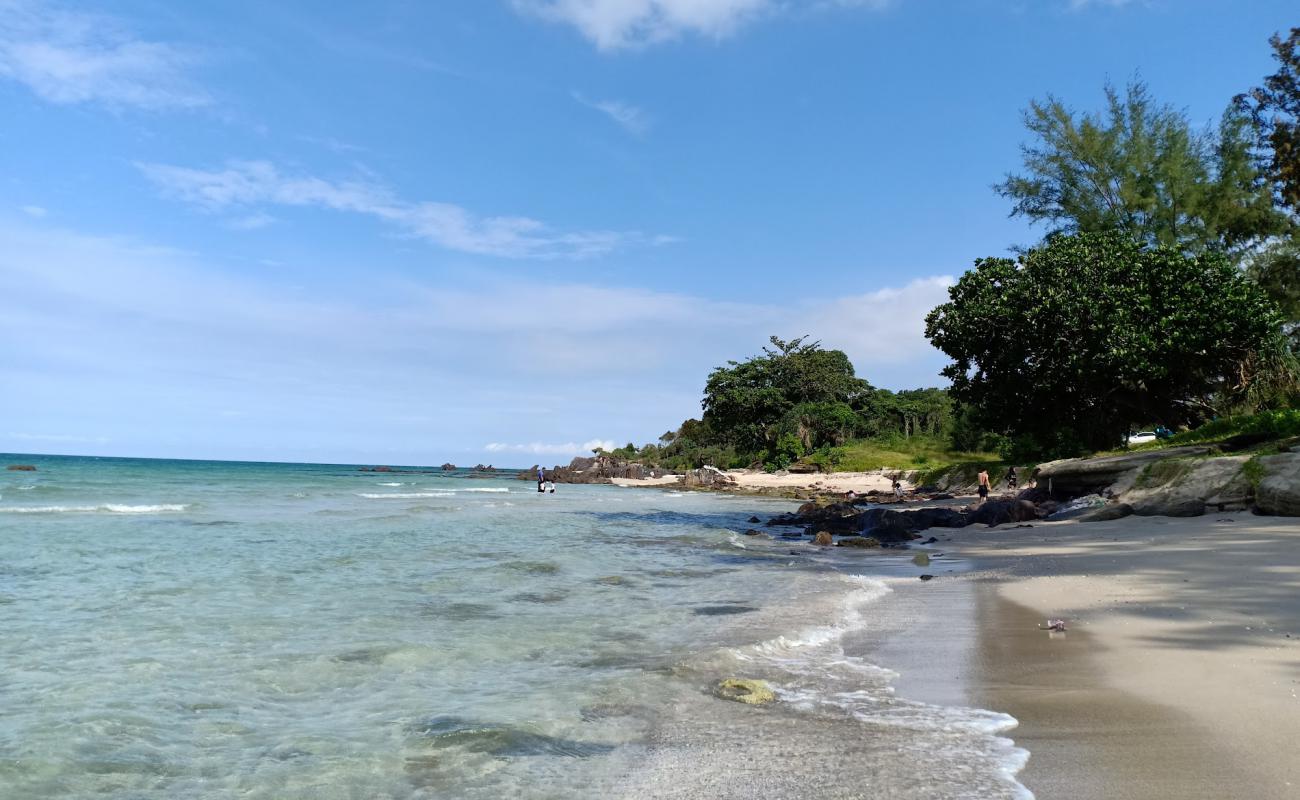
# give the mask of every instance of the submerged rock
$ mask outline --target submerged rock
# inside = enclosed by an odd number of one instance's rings
[[[881,542],[875,538],[856,536],[843,537],[838,541],[837,546],[842,547],[872,548],[877,548],[881,546]]]
[[[15,471],[37,471],[36,466],[24,464],[8,465],[6,470]]]
[[[816,534],[812,543],[819,546],[829,546],[833,545],[833,537],[828,531],[821,531]]]
[[[615,748],[611,745],[570,740],[503,724],[481,723],[454,716],[437,716],[417,725],[413,732],[429,746],[439,748],[462,748],[469,751],[507,757],[532,756],[557,756],[580,758],[606,754]]]
[[[715,691],[717,696],[726,699],[752,705],[761,705],[774,702],[776,698],[775,693],[767,682],[754,679],[728,678],[719,682]]]

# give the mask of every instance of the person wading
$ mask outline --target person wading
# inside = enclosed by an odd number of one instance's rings
[[[982,469],[978,474],[978,486],[979,504],[982,504],[988,497],[990,489],[990,481],[987,469]]]

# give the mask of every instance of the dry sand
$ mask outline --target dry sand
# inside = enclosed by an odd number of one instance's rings
[[[1186,519],[1132,517],[1108,523],[1038,523],[1032,528],[968,528],[940,537],[944,549],[973,559],[980,571],[955,580],[975,582],[979,639],[966,683],[970,703],[1010,713],[1022,722],[1013,737],[1033,755],[1020,779],[1040,798],[1300,798],[1300,521],[1238,513]],[[1066,617],[1070,630],[1058,635],[1037,629],[1049,617]],[[901,690],[925,694],[924,684],[910,680]]]
[[[891,490],[895,473],[882,471],[798,474],[794,473],[778,474],[747,470],[732,470],[725,473],[733,479],[737,488],[757,490],[773,488],[842,493],[852,490],[860,494],[873,490],[887,492]],[[667,476],[661,478],[639,479],[611,479],[615,485],[630,487],[659,486],[671,485],[680,482],[680,476]],[[911,489],[913,485],[902,479],[903,489]]]

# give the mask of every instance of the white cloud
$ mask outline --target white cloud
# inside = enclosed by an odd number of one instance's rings
[[[575,100],[582,105],[601,112],[621,127],[630,133],[638,136],[644,135],[648,132],[651,122],[649,115],[642,109],[634,105],[622,101],[614,100],[596,101],[588,99],[576,91],[571,94]]]
[[[143,40],[118,21],[102,15],[65,10],[42,0],[0,0],[0,76],[23,84],[46,101],[61,104],[97,103],[113,108],[133,107],[147,109],[192,108],[209,104],[210,98],[189,80],[187,73],[197,59],[194,53],[177,45]]]
[[[526,453],[536,455],[578,455],[591,454],[598,448],[606,450],[612,450],[619,446],[611,440],[591,439],[581,444],[570,442],[559,444],[535,442],[524,444],[510,444],[495,442],[489,443],[483,447],[488,453]]]
[[[42,218],[46,216],[48,212],[44,207],[32,205],[26,205],[21,207],[21,211],[22,211],[29,216],[36,218]]]
[[[822,8],[831,6],[884,8],[891,0],[512,0],[516,10],[574,26],[600,49],[609,50],[640,46],[673,39],[688,34],[719,38],[729,35],[742,25],[757,18],[799,8]]]
[[[289,176],[267,161],[230,161],[224,169],[206,170],[152,163],[136,164],[146,176],[169,195],[214,211],[272,205],[321,208],[370,216],[396,226],[411,235],[451,250],[474,254],[516,258],[583,258],[603,255],[623,247],[641,244],[656,245],[673,241],[668,237],[650,237],[636,231],[558,231],[537,220],[520,216],[480,216],[452,203],[402,200],[385,187],[370,181],[333,182],[310,176]]]
[[[743,304],[657,289],[566,283],[507,272],[405,277],[372,263],[349,279],[310,287],[278,283],[281,269],[228,276],[193,254],[122,239],[91,236],[26,220],[0,222],[0,339],[24,344],[0,350],[0,413],[10,431],[109,438],[104,448],[78,445],[84,453],[435,463],[485,457],[484,442],[526,464],[545,454],[578,454],[593,447],[650,440],[699,411],[700,390],[710,368],[758,353],[771,333],[787,338],[806,334],[847,352],[864,378],[891,389],[938,384],[943,358],[923,338],[922,317],[945,297],[950,278],[937,277],[850,297],[792,297],[779,302]],[[0,451],[33,440],[0,434]]]

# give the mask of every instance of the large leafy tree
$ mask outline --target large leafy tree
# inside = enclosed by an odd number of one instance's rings
[[[1154,102],[1144,84],[1135,81],[1122,93],[1107,85],[1105,112],[1078,114],[1055,97],[1030,103],[1023,120],[1034,139],[1022,147],[1024,173],[1010,175],[994,189],[1014,203],[1012,214],[1049,226],[1048,238],[1060,234],[1118,230],[1143,243],[1172,246],[1193,255],[1220,248],[1236,252],[1284,228],[1286,218],[1274,208],[1271,193],[1253,158],[1254,131],[1249,116],[1236,107],[1228,109],[1217,130],[1196,131],[1182,111]]]
[[[1160,421],[1170,426],[1194,422],[1216,412],[1222,399],[1242,396],[1261,380],[1270,365],[1283,358],[1276,307],[1219,252],[1191,257],[1175,247],[1143,245],[1123,233],[1061,235],[1018,259],[983,258],[950,289],[950,299],[927,316],[927,337],[954,361],[942,373],[952,381],[951,393],[975,418],[976,424],[1013,437],[1022,453],[1061,454],[1116,446],[1131,425]]]
[[[1286,40],[1276,34],[1269,40],[1279,65],[1278,71],[1264,79],[1263,85],[1237,97],[1236,105],[1255,122],[1263,167],[1273,183],[1280,203],[1295,212],[1300,212],[1300,27],[1292,28]]]
[[[786,428],[843,432],[846,424],[845,409],[872,390],[869,384],[856,376],[852,364],[842,351],[822,349],[817,342],[807,343],[802,337],[787,342],[773,336],[762,355],[715,369],[707,379],[703,401],[703,424],[712,432],[717,444],[729,445],[744,453],[757,454],[771,449],[781,432],[779,422],[786,421]],[[798,408],[798,413],[787,419]]]

